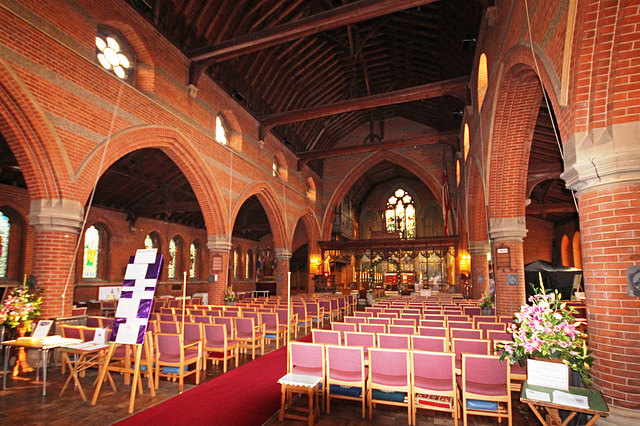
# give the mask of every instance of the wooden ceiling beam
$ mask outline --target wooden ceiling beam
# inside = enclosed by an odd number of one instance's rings
[[[431,3],[437,0],[362,0],[281,25],[221,42],[214,45],[193,51],[190,55],[191,59],[189,83],[196,85],[203,72],[214,63],[226,60],[291,41],[300,38],[343,27],[355,23],[364,21],[411,8]],[[225,32],[220,30],[219,37]],[[231,19],[226,22],[227,26]]]
[[[269,131],[276,126],[349,112],[427,99],[450,95],[461,98],[465,104],[468,93],[468,75],[454,79],[447,80],[376,95],[342,101],[334,103],[264,116],[259,118],[260,124],[259,138],[261,141]]]
[[[301,170],[306,163],[312,160],[316,160],[377,151],[436,144],[441,143],[458,146],[457,139],[460,131],[456,130],[455,131],[443,132],[430,134],[416,138],[386,141],[381,143],[360,145],[340,148],[326,149],[297,153],[299,159],[298,164],[298,170]]]

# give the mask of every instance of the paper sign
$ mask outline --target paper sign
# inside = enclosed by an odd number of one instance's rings
[[[95,331],[94,338],[91,342],[98,344],[105,344],[106,340],[106,329],[102,328],[97,328]]]
[[[586,410],[589,409],[588,397],[581,395],[576,395],[569,393],[558,391],[553,391],[552,395],[554,404],[564,405]]]
[[[567,365],[560,363],[542,361],[529,359],[527,362],[527,382],[532,385],[533,385],[562,390],[569,390],[569,374]]]
[[[151,264],[156,262],[157,248],[151,249],[141,249],[137,250],[134,260],[134,264]]]
[[[39,321],[31,337],[40,339],[46,337],[48,334],[51,327],[53,323],[53,321],[47,320],[43,320]]]
[[[147,264],[128,264],[127,267],[124,279],[127,280],[144,280],[148,269]]]
[[[526,388],[526,395],[527,399],[531,399],[546,402],[551,402],[551,399],[549,394],[545,392],[541,392]]]
[[[121,298],[118,304],[116,313],[114,317],[123,318],[135,318],[137,315],[139,304],[139,299]]]

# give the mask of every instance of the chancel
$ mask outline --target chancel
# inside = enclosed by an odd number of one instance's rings
[[[280,415],[301,409],[303,421],[342,424],[391,417],[394,423],[431,424],[441,422],[543,424],[569,399],[540,401],[552,394],[527,383],[527,359],[548,358],[568,366],[569,394],[582,395],[584,385],[597,394],[598,410],[573,407],[580,424],[599,416],[597,425],[640,423],[640,308],[638,276],[640,261],[640,10],[636,1],[562,0],[310,0],[49,0],[45,2],[10,0],[0,3],[0,315],[4,373],[0,402],[3,423],[73,422],[114,423],[278,424]],[[563,320],[539,334],[525,328],[531,306],[557,294],[563,295],[557,313]],[[70,351],[62,330],[84,340],[104,328],[108,342],[130,335],[132,344]],[[151,250],[163,259],[153,274],[127,278],[128,265],[139,250]],[[417,351],[453,354],[439,358],[447,388],[439,392],[420,380],[435,377]],[[313,358],[290,364],[291,341],[324,346],[310,349]],[[340,355],[371,367],[348,366],[355,378],[339,377]],[[39,320],[53,321],[46,340],[28,334]],[[91,406],[88,401],[100,377],[112,381]],[[331,339],[314,343],[312,330],[332,330]],[[464,365],[495,369],[496,375],[477,375]],[[80,369],[69,354],[95,360]],[[487,399],[482,386],[495,386],[495,400]],[[385,382],[385,370],[403,386]]]

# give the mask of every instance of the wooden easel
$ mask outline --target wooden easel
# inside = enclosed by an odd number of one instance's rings
[[[155,397],[155,384],[153,378],[153,362],[149,346],[149,340],[150,336],[148,333],[143,344],[125,344],[133,349],[134,355],[134,366],[131,367],[128,354],[125,362],[125,366],[110,366],[109,364],[116,348],[122,344],[111,342],[108,352],[103,364],[100,369],[96,387],[91,404],[92,406],[96,404],[100,391],[106,375],[107,371],[111,371],[120,372],[128,375],[133,373],[133,379],[128,413],[132,413],[134,409],[136,388],[142,396],[143,392],[140,367],[141,365],[141,356],[143,348],[145,352],[147,369],[148,383],[151,392],[151,396]]]

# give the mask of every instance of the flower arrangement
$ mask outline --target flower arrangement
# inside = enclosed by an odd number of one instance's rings
[[[561,301],[561,296],[557,291],[546,293],[541,279],[541,286],[537,293],[528,299],[533,305],[525,305],[516,313],[514,322],[507,328],[513,335],[513,343],[507,343],[500,345],[504,350],[501,355],[502,361],[508,356],[511,363],[519,362],[523,365],[526,358],[554,358],[559,359],[570,368],[580,374],[585,385],[589,386],[592,382],[591,374],[592,358],[586,344],[586,335],[577,329],[577,324],[573,315],[577,312],[574,308]]]
[[[32,327],[33,320],[40,315],[42,300],[41,294],[43,290],[39,290],[28,284],[26,279],[22,286],[14,289],[4,301],[0,314],[0,322],[7,325],[12,328],[18,328],[22,326],[26,327],[26,332],[30,332]]]
[[[225,300],[228,301],[234,301],[236,297],[236,293],[233,290],[232,286],[229,286],[227,289],[225,296]]]
[[[487,289],[483,294],[480,300],[479,305],[480,307],[485,308],[490,308],[493,306],[492,301],[491,293]]]

